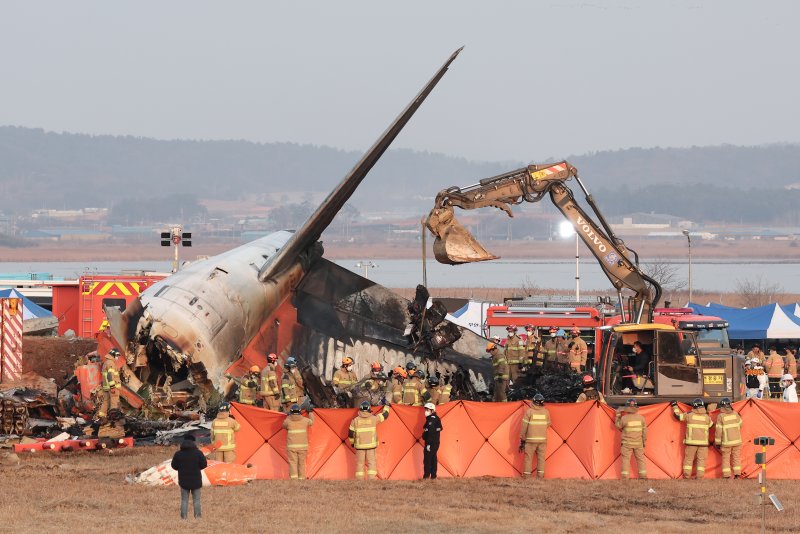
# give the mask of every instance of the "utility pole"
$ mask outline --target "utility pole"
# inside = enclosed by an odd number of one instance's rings
[[[369,268],[376,268],[379,266],[370,260],[365,261],[360,261],[355,264],[355,268],[364,268],[364,278],[368,278]]]
[[[178,271],[179,263],[179,246],[192,247],[192,234],[189,232],[183,232],[183,225],[175,225],[167,232],[161,232],[161,246],[173,246],[174,252],[172,266],[172,273],[176,273]]]
[[[692,258],[691,239],[689,230],[683,230],[682,233],[686,236],[688,245],[688,276],[689,302],[692,302]]]

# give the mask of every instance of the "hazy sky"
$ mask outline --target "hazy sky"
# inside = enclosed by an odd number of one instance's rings
[[[531,161],[601,150],[633,147],[800,142],[800,70],[798,66],[800,1],[674,0],[566,1],[337,1],[225,2],[188,1],[0,2],[0,124],[99,134],[125,134],[163,138],[241,139],[321,144],[350,149],[365,149],[454,49],[465,44],[465,51],[393,146],[440,152],[476,160]]]

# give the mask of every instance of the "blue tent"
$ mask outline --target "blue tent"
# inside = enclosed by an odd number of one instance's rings
[[[9,288],[9,289],[0,289],[0,298],[21,298],[23,301],[23,321],[31,319],[47,317],[52,317],[52,313],[44,308],[34,303],[15,289]]]
[[[800,338],[800,316],[795,315],[796,305],[782,306],[774,304],[748,309],[737,308],[711,303],[705,306],[690,302],[689,306],[698,314],[719,316],[729,322],[728,334],[730,339],[793,339]]]

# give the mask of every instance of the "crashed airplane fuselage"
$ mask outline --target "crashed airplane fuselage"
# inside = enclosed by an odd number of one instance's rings
[[[225,384],[224,375],[239,363],[242,371],[250,364],[263,363],[263,352],[275,352],[285,357],[290,353],[301,358],[318,375],[328,374],[331,366],[331,354],[359,347],[363,361],[380,360],[393,365],[417,352],[400,346],[404,341],[402,333],[407,315],[400,308],[402,299],[379,297],[375,285],[351,273],[347,278],[331,264],[322,259],[321,235],[370,170],[442,77],[458,54],[459,48],[446,62],[297,232],[280,231],[208,259],[196,262],[150,287],[122,313],[112,307],[106,310],[110,325],[109,332],[119,346],[133,353],[136,346],[146,346],[152,370],[181,379],[187,377],[190,364],[203,364],[211,381],[217,386]],[[458,366],[472,353],[480,354],[482,339],[469,332],[450,353]],[[479,390],[488,371],[487,365],[476,359],[469,373]],[[306,291],[296,291],[312,268],[317,272]]]

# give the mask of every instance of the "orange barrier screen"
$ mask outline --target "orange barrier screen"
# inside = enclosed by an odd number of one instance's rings
[[[440,477],[521,477],[523,456],[518,450],[521,419],[528,406],[525,402],[493,403],[456,401],[436,407],[443,426],[438,456]],[[553,424],[548,431],[546,478],[620,479],[620,433],[614,425],[614,410],[602,404],[585,402],[577,404],[548,404]],[[757,436],[775,437],[775,445],[768,448],[768,473],[772,479],[800,479],[800,451],[796,442],[800,434],[800,404],[746,400],[732,405],[743,419],[742,475],[756,478],[760,467],[754,463],[755,446],[752,441]],[[237,463],[250,463],[256,467],[260,479],[288,478],[285,431],[281,427],[285,414],[234,403],[233,413],[242,428],[237,434]],[[423,408],[392,404],[390,418],[378,426],[379,446],[377,452],[379,479],[420,479],[423,473],[421,436],[424,419]],[[354,479],[355,455],[347,440],[349,423],[358,411],[354,409],[316,409],[314,413],[315,422],[309,430],[309,450],[307,458],[307,477],[313,479]],[[656,479],[678,478],[682,472],[684,424],[674,419],[669,403],[641,407],[639,413],[646,417],[648,432],[646,451],[648,477]],[[720,454],[711,446],[706,464],[706,478],[721,477]],[[710,415],[716,421],[717,411]]]

